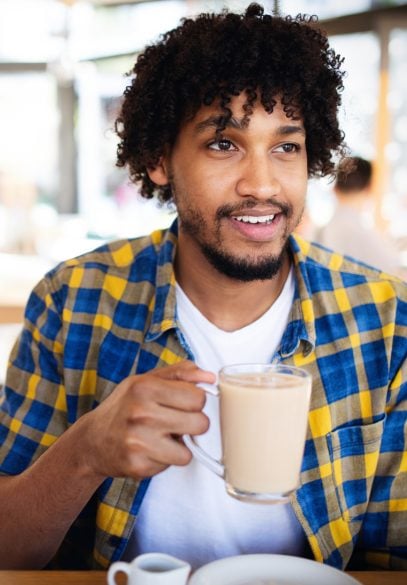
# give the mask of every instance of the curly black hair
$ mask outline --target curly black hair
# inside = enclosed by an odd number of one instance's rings
[[[290,118],[301,116],[305,125],[309,176],[326,176],[334,171],[333,155],[344,153],[343,136],[338,124],[337,113],[341,100],[340,94],[343,88],[341,67],[343,59],[330,48],[326,36],[316,27],[317,17],[298,14],[295,18],[267,15],[259,4],[251,4],[242,15],[225,11],[218,14],[201,14],[196,19],[187,18],[182,20],[181,25],[163,35],[159,42],[147,47],[139,56],[130,74],[134,75],[131,84],[125,89],[123,102],[115,127],[120,140],[117,152],[117,165],[121,167],[128,165],[131,179],[135,182],[141,182],[141,194],[147,198],[157,196],[163,202],[172,200],[170,185],[158,186],[150,180],[146,169],[156,167],[165,149],[173,146],[182,123],[195,115],[202,105],[209,105],[218,100],[223,114],[219,130],[224,128],[232,113],[228,106],[233,97],[246,92],[245,115],[248,120],[258,98],[267,112],[272,112],[278,98]]]

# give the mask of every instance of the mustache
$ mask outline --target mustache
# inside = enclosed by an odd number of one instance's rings
[[[245,210],[253,209],[260,205],[256,200],[252,200],[248,199],[248,200],[242,203],[236,204],[225,204],[221,206],[217,209],[216,216],[217,219],[221,219],[227,217],[229,217],[233,214],[239,214],[243,215]],[[261,203],[263,208],[265,204],[270,205],[273,209],[277,208],[278,210],[289,218],[293,212],[292,206],[289,205],[283,202],[278,202],[273,197]]]

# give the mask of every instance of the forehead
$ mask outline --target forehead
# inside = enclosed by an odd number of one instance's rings
[[[280,100],[276,97],[276,103],[272,112],[267,112],[258,98],[251,107],[251,112],[247,113],[247,97],[244,92],[238,96],[233,97],[227,107],[231,114],[230,118],[220,104],[220,99],[208,106],[201,106],[196,113],[181,125],[180,133],[188,133],[199,134],[226,128],[251,133],[257,130],[266,128],[271,131],[274,128],[285,127],[304,132],[304,125],[301,116],[297,115],[293,117],[286,114]]]

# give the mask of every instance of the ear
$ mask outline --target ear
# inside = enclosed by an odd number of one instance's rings
[[[166,162],[165,163],[164,157],[160,157],[158,164],[153,168],[148,168],[147,171],[149,177],[151,181],[160,186],[163,186],[169,184],[169,179]]]

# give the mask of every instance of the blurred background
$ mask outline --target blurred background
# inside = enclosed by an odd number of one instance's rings
[[[224,7],[242,11],[250,1],[190,0],[133,1],[107,0],[0,0],[0,323],[9,323],[0,334],[0,348],[15,332],[14,323],[19,323],[29,290],[48,268],[61,260],[88,250],[111,238],[142,235],[170,223],[174,215],[172,211],[140,198],[136,186],[129,183],[126,171],[115,167],[116,140],[113,125],[123,92],[129,81],[125,74],[131,69],[138,51],[177,24],[182,17],[205,11],[218,11]],[[407,2],[364,0],[262,0],[266,10],[295,15],[300,12],[318,15],[334,49],[345,58],[346,79],[340,116],[347,143],[352,153],[374,161],[374,196],[369,221],[394,242],[400,254],[400,272],[406,274],[407,256]],[[302,227],[304,233],[327,223],[334,212],[332,185],[327,179],[310,182],[306,221]]]

